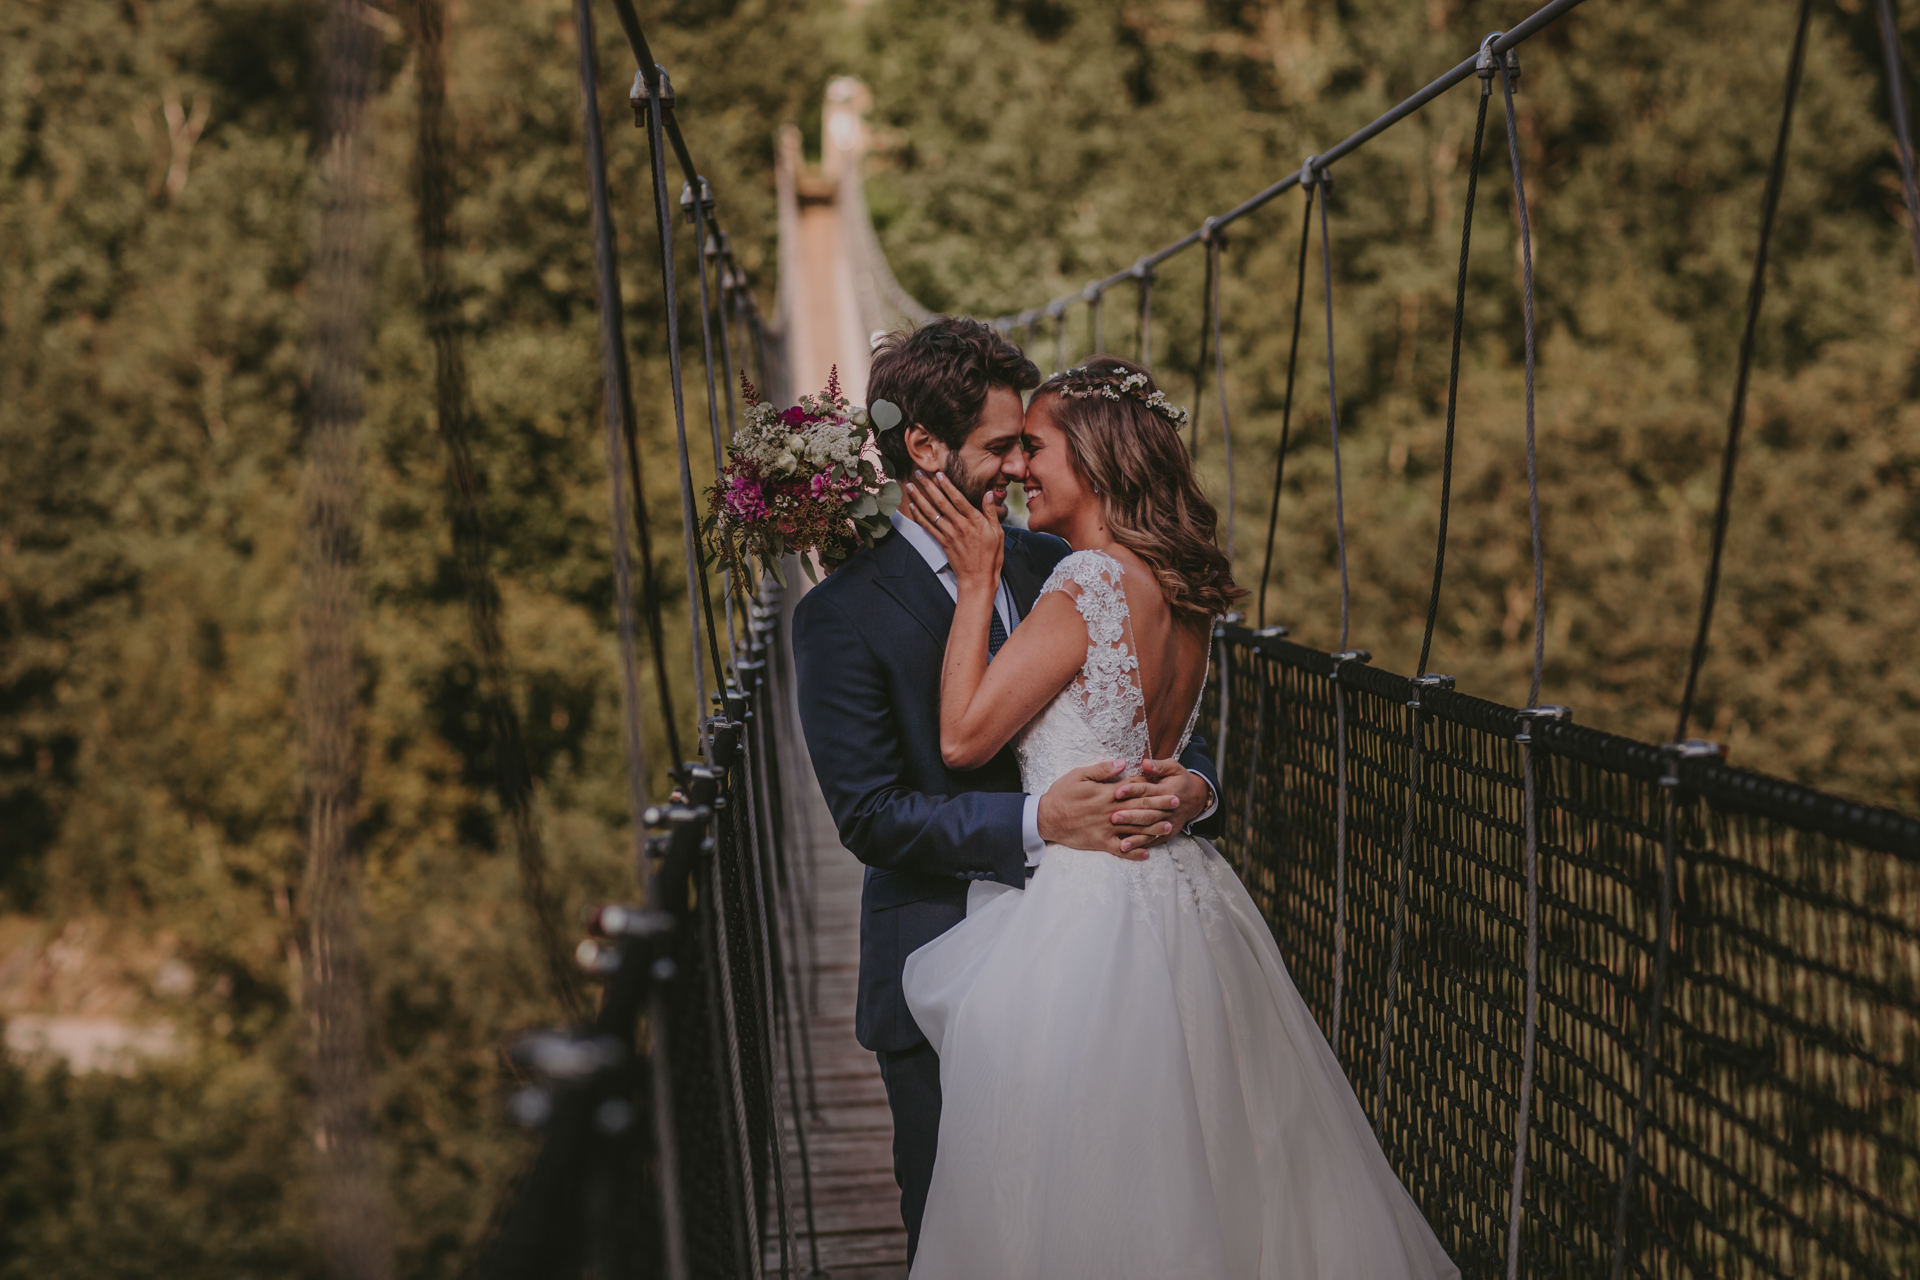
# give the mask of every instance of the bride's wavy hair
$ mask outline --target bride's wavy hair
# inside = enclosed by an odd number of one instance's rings
[[[1216,544],[1218,514],[1198,486],[1172,410],[1144,368],[1117,357],[1101,356],[1076,369],[1053,375],[1036,390],[1034,399],[1053,396],[1052,418],[1065,436],[1076,471],[1101,498],[1112,537],[1147,563],[1174,613],[1195,621],[1221,615],[1249,593],[1233,583],[1230,562]]]

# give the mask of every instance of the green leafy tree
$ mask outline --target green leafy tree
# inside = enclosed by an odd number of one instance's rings
[[[1532,216],[1539,310],[1538,432],[1548,591],[1545,699],[1572,704],[1580,721],[1658,742],[1670,736],[1703,585],[1718,470],[1767,165],[1778,123],[1795,6],[1710,3],[1583,7],[1522,48],[1516,131]],[[896,274],[928,305],[1004,315],[1077,290],[1237,204],[1418,89],[1529,7],[1468,0],[1401,0],[1354,9],[1291,0],[1114,6],[1065,0],[938,0],[874,7],[854,40],[890,150],[870,197]],[[1903,657],[1920,579],[1914,534],[1916,283],[1902,212],[1871,6],[1817,9],[1774,248],[1720,605],[1693,731],[1730,743],[1735,762],[1911,810],[1920,776],[1920,675]],[[1335,166],[1330,223],[1354,642],[1397,671],[1416,664],[1432,567],[1454,286],[1477,85],[1470,81]],[[1434,664],[1477,695],[1525,700],[1533,630],[1522,426],[1519,251],[1503,109],[1496,91],[1489,117],[1469,280],[1452,521]],[[1230,229],[1221,291],[1235,440],[1236,564],[1243,583],[1259,578],[1291,327],[1302,197],[1290,193]],[[1317,230],[1268,618],[1330,648],[1340,627]],[[1197,248],[1162,266],[1154,293],[1154,366],[1176,398],[1191,401],[1201,340],[1203,259]],[[1201,468],[1222,507],[1227,483],[1210,369],[1198,437]],[[1135,290],[1123,285],[1104,304],[1106,346],[1135,352]],[[1069,361],[1092,345],[1085,309],[1076,307],[1066,335]],[[1050,364],[1054,337],[1043,326],[1034,353]]]

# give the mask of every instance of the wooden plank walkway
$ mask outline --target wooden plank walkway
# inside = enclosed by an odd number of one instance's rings
[[[809,770],[788,772],[797,847],[809,850],[816,909],[813,974],[818,991],[810,1026],[818,1115],[808,1118],[804,1106],[784,1106],[787,1115],[803,1119],[813,1174],[815,1219],[820,1266],[835,1280],[902,1280],[906,1275],[906,1239],[899,1213],[899,1192],[892,1173],[892,1122],[875,1056],[858,1045],[853,1031],[858,953],[858,908],[864,867],[842,847]],[[804,1211],[799,1194],[799,1149],[790,1125],[786,1132],[788,1166],[793,1175],[795,1223],[801,1238],[795,1276],[806,1276],[809,1260]],[[770,1241],[765,1274],[780,1275],[777,1242]]]

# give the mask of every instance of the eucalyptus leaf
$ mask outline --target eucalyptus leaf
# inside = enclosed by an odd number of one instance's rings
[[[880,514],[889,517],[898,509],[903,497],[902,488],[897,481],[889,480],[875,496]]]
[[[867,410],[877,431],[883,433],[898,426],[903,418],[899,407],[884,399],[874,400]]]
[[[880,510],[878,503],[873,495],[863,493],[848,507],[848,514],[856,519],[873,515]]]

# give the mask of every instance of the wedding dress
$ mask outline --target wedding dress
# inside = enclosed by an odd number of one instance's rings
[[[1234,873],[1206,840],[1175,835],[1138,861],[1050,845],[1024,893],[986,882],[971,887],[967,919],[907,958],[903,987],[915,1020],[939,1053],[943,1099],[938,1149],[912,1280],[1395,1280],[1459,1275],[1387,1162],[1328,1044],[1287,974],[1267,926]],[[1068,590],[1090,630],[1083,670],[1021,733],[1017,746],[1026,791],[1037,795],[1068,770],[1104,759],[1142,760],[1150,741],[1119,562],[1101,552],[1075,552],[1061,561],[1041,592]]]

